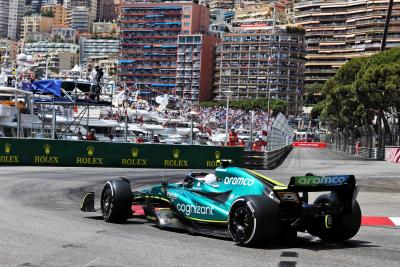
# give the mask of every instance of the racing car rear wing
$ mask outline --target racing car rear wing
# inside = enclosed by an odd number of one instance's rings
[[[300,192],[304,191],[308,192],[327,191],[341,191],[346,190],[353,191],[356,186],[356,181],[354,175],[336,175],[334,176],[299,176],[291,177],[288,187],[289,190]]]

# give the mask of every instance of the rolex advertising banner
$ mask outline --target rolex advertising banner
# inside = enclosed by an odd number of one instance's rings
[[[117,167],[140,168],[166,168],[175,169],[179,168],[188,169],[211,169],[220,165],[220,159],[230,159],[233,166],[241,166],[243,159],[243,147],[224,147],[192,145],[137,144],[123,143],[55,140],[0,138],[0,165],[43,166],[65,166],[88,167]]]

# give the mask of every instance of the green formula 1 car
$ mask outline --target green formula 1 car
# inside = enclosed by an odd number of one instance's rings
[[[159,185],[138,191],[132,191],[129,180],[124,178],[110,180],[104,186],[101,194],[100,209],[105,221],[110,222],[121,223],[137,216],[144,216],[162,228],[169,229],[181,229],[196,233],[219,236],[229,236],[237,243],[241,245],[251,245],[258,241],[264,241],[286,237],[296,237],[298,231],[307,232],[326,241],[333,242],[343,241],[351,238],[358,232],[361,222],[361,211],[356,199],[358,189],[354,176],[350,175],[323,176],[315,176],[311,174],[304,176],[292,177],[287,186],[251,170],[230,166],[224,162],[222,167],[215,168],[215,173],[189,173],[182,182],[170,184],[164,182]],[[86,193],[82,201],[81,210],[87,212],[93,212],[97,211],[94,204],[94,192]],[[308,192],[329,191],[330,193],[319,196],[312,204],[308,203]]]

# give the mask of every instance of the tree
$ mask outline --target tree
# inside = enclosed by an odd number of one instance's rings
[[[378,134],[383,130],[383,137],[391,137],[391,131],[386,117],[394,110],[400,111],[400,48],[392,48],[394,49],[379,53],[370,57],[352,59],[340,68],[336,75],[325,83],[323,93],[325,97],[324,104],[321,115],[335,125],[352,129],[359,126],[372,125],[375,117],[376,119],[375,128]],[[383,139],[380,139],[380,145],[383,146]]]

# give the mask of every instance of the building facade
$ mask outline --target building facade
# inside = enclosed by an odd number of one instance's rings
[[[21,26],[25,9],[25,0],[0,0],[0,38],[10,38],[11,40],[15,40],[19,39],[21,31]]]
[[[306,50],[306,58],[307,60],[305,73],[306,83],[321,83],[334,76],[338,69],[349,60],[353,58],[372,55],[379,52],[384,29],[385,22],[388,6],[388,1],[376,0],[362,0],[360,1],[308,1],[300,2],[295,4],[295,15],[296,23],[303,26],[305,30]],[[394,0],[392,15],[390,21],[390,27],[388,32],[386,49],[400,46],[400,0]]]
[[[191,3],[180,3],[129,4],[122,5],[122,11],[120,23],[120,36],[121,42],[119,62],[119,76],[121,80],[125,80],[128,85],[136,84],[141,90],[156,90],[171,93],[175,93],[176,68],[177,56],[177,38],[179,34],[188,34],[203,33],[207,31],[209,23],[209,13],[207,7]]]
[[[97,39],[79,38],[80,57],[80,61],[81,65],[86,66],[89,59],[93,57],[102,57],[117,58],[119,52],[120,40],[116,39]]]
[[[209,55],[214,55],[216,45],[220,39],[212,35],[200,34],[194,34],[190,35],[178,35],[178,53],[176,75],[176,95],[180,96],[182,99],[193,103],[197,103],[211,99],[211,94],[214,78],[214,57]]]
[[[263,30],[259,29],[243,29],[234,33],[225,34],[221,42],[217,48],[215,87],[215,98],[218,100],[225,99],[224,91],[234,91],[232,99],[241,99],[265,97],[269,96],[274,99],[280,99],[288,102],[288,112],[293,113],[298,112],[302,104],[303,88],[304,62],[304,35],[289,33],[285,30],[278,29],[274,32],[271,28]]]
[[[68,52],[77,54],[79,51],[79,46],[75,44],[70,43],[66,43],[44,42],[37,42],[35,43],[27,43],[24,45],[23,52],[27,55],[41,54],[43,55],[47,54],[54,53]]]
[[[97,16],[96,21],[113,21],[117,19],[118,15],[117,11],[117,7],[114,0],[97,0]]]
[[[49,5],[43,5],[41,9],[41,12],[44,13],[50,13],[50,11],[53,15],[54,22],[54,26],[62,26],[66,27],[67,25],[67,11],[63,5],[59,4],[53,4]]]
[[[54,18],[50,17],[47,17],[36,14],[29,16],[25,16],[23,19],[22,28],[22,32],[21,37],[25,39],[27,38],[25,38],[28,34],[37,33],[51,33],[52,28],[54,24]]]
[[[82,6],[78,6],[73,9],[69,15],[69,23],[70,27],[81,32],[88,32],[90,31],[91,23],[89,15],[88,17],[89,9],[89,8]]]

